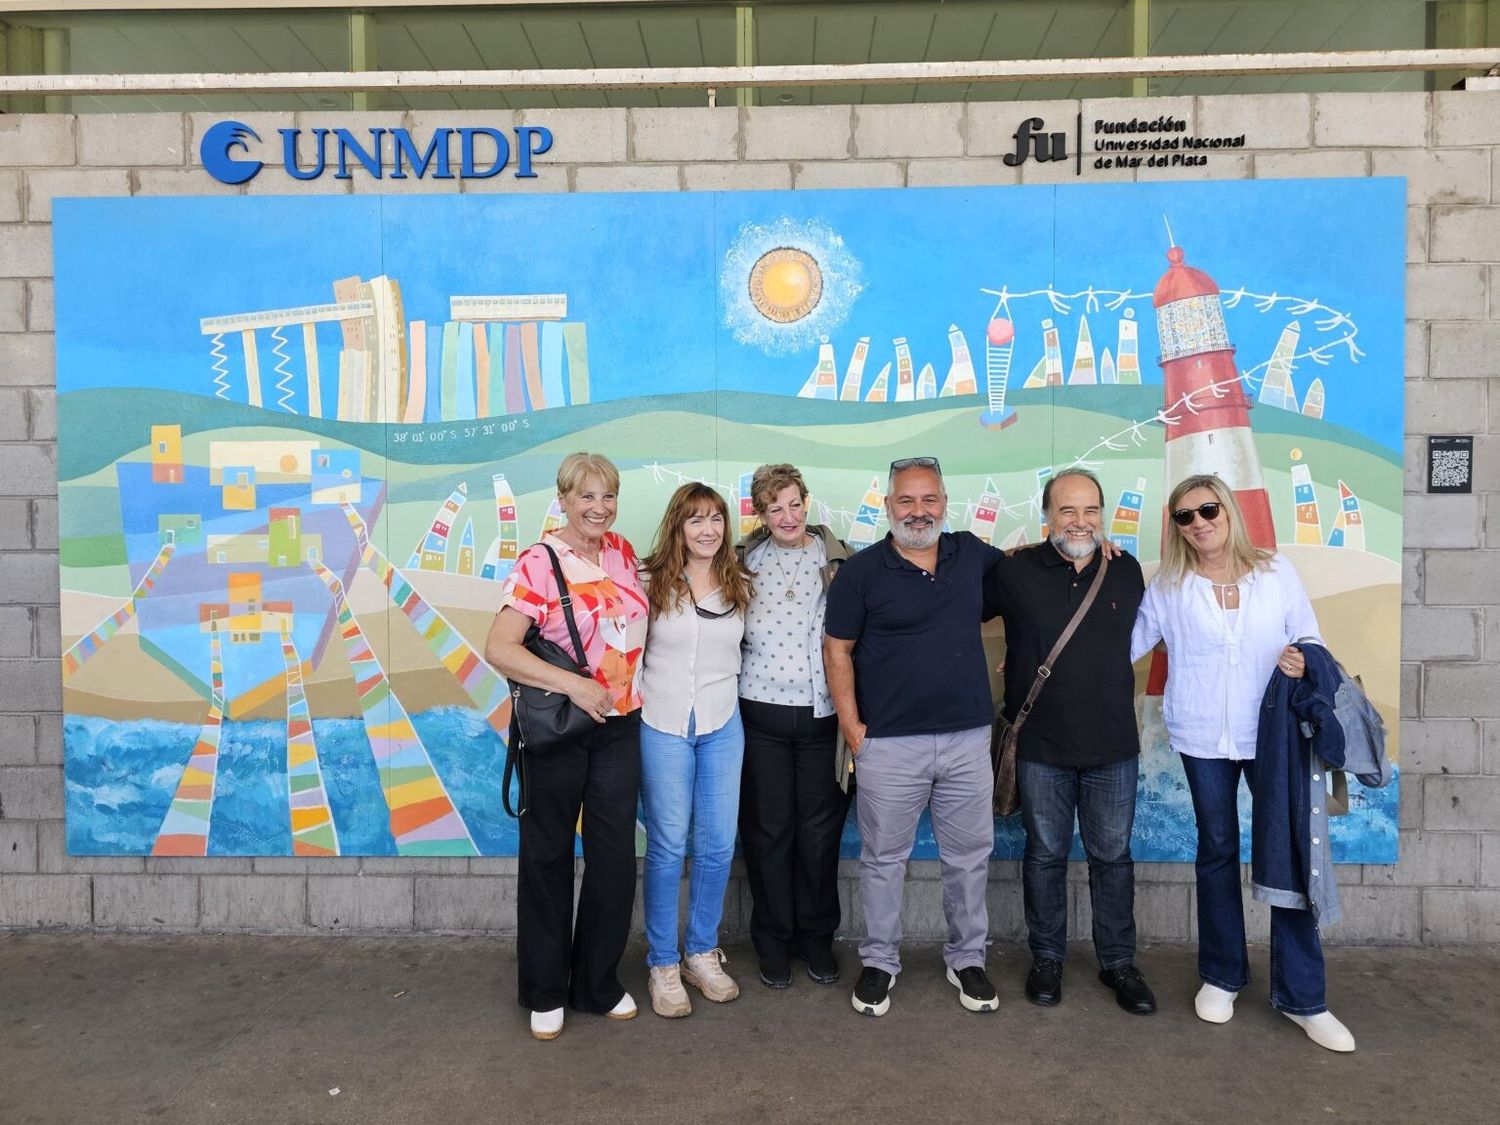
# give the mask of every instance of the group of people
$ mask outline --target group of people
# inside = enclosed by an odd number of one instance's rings
[[[597,725],[576,743],[527,757],[518,867],[519,996],[539,1040],[560,1034],[566,1008],[630,1020],[639,1009],[618,978],[634,904],[637,799],[646,829],[643,890],[650,1006],[664,1018],[691,1014],[689,988],[718,1004],[739,996],[718,939],[735,838],[739,837],[753,904],[750,929],[763,985],[786,989],[799,960],[814,983],[837,983],[838,848],[853,789],[861,841],[860,898],[866,927],[851,1004],[865,1016],[884,1016],[900,965],[903,884],[921,813],[929,811],[940,858],[948,939],[943,948],[946,976],[967,1011],[995,1011],[999,998],[986,972],[988,866],[994,842],[992,736],[995,714],[980,624],[997,616],[1005,621],[1004,716],[1021,717],[1016,772],[1025,831],[1023,894],[1031,962],[1024,994],[1038,1006],[1060,1003],[1067,946],[1067,862],[1076,820],[1087,858],[1098,977],[1130,1014],[1151,1015],[1157,1002],[1136,963],[1132,836],[1139,758],[1133,662],[1164,642],[1170,660],[1163,711],[1172,746],[1181,754],[1198,826],[1199,1017],[1222,1024],[1249,975],[1239,871],[1238,782],[1254,778],[1258,712],[1268,678],[1303,676],[1302,643],[1320,643],[1311,603],[1285,558],[1252,545],[1233,492],[1217,476],[1191,476],[1172,489],[1161,568],[1147,587],[1138,563],[1102,536],[1103,490],[1092,473],[1070,468],[1048,480],[1042,498],[1048,540],[1007,554],[968,533],[944,531],[948,496],[936,457],[910,457],[891,464],[885,505],[890,534],[856,555],[827,528],[807,523],[807,484],[793,465],[761,465],[750,484],[758,529],[734,545],[727,503],[711,486],[691,482],[675,491],[644,560],[615,531],[619,472],[598,453],[565,457],[556,482],[567,523],[517,559],[487,642],[486,657],[507,678],[564,694]],[[1327,1009],[1317,921],[1310,909],[1272,906],[1270,1001],[1325,1048],[1353,1051],[1354,1038]],[[526,650],[529,634],[572,648],[565,606],[574,618],[588,676],[560,670]],[[573,918],[575,830],[582,838],[584,873]],[[680,925],[679,887],[691,844],[686,925]],[[1065,648],[1053,648],[1083,606]],[[561,589],[546,547],[561,561]]]

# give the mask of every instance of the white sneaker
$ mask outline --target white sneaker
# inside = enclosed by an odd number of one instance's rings
[[[1283,1012],[1290,1020],[1302,1028],[1311,1040],[1321,1046],[1332,1051],[1345,1053],[1355,1051],[1356,1047],[1355,1039],[1346,1027],[1330,1012],[1326,1011],[1310,1016],[1304,1016]]]
[[[707,999],[716,1003],[726,1003],[739,997],[739,988],[736,981],[723,970],[722,963],[728,961],[721,949],[716,948],[703,953],[687,955],[682,965],[681,976],[684,982],[697,988]]]
[[[631,995],[626,991],[618,1003],[606,1014],[607,1018],[624,1021],[636,1018],[638,1011],[636,1003]]]
[[[691,1014],[691,1003],[681,980],[679,964],[650,967],[648,981],[648,992],[654,1012],[665,1018],[682,1018]]]
[[[546,1012],[532,1011],[530,1018],[530,1028],[532,1036],[539,1040],[549,1040],[557,1038],[563,1029],[565,1009],[561,1007]]]
[[[1226,990],[1209,983],[1203,983],[1195,998],[1195,1010],[1198,1018],[1207,1022],[1218,1024],[1226,1023],[1232,1018],[1234,1004],[1237,993]]]

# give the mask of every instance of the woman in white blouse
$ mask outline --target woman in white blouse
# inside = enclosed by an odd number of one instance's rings
[[[688,1016],[692,1008],[683,982],[693,985],[709,1000],[723,1003],[738,997],[738,984],[723,970],[718,935],[734,846],[744,743],[737,692],[745,611],[750,599],[750,578],[728,540],[728,506],[717,492],[703,483],[680,486],[671,498],[642,571],[648,585],[649,621],[642,676],[641,779],[647,841],[643,885],[649,972],[648,986],[654,1012],[669,1018]],[[679,888],[691,825],[693,858],[683,959],[679,955]]]
[[[1295,678],[1303,674],[1305,660],[1293,642],[1303,639],[1321,642],[1311,604],[1294,568],[1284,556],[1252,546],[1234,492],[1216,475],[1189,476],[1172,490],[1167,507],[1173,521],[1164,543],[1161,566],[1145,592],[1133,634],[1133,661],[1164,640],[1169,659],[1163,714],[1172,747],[1180,753],[1192,797],[1198,832],[1196,864],[1200,989],[1194,1004],[1199,1018],[1222,1024],[1232,1018],[1235,995],[1249,980],[1240,873],[1240,836],[1237,798],[1240,776],[1252,783],[1261,698],[1275,669]],[[1355,1049],[1352,1035],[1326,1008],[1323,958],[1316,923],[1309,911],[1272,907],[1270,1001],[1321,1045],[1341,1052]]]

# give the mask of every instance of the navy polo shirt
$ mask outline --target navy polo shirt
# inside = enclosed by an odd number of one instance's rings
[[[980,627],[985,611],[984,580],[1006,561],[1003,554],[967,531],[940,535],[936,571],[930,574],[899,555],[889,536],[845,561],[828,590],[825,632],[835,639],[854,641],[853,658],[857,705],[870,737],[950,732],[991,725],[994,712]]]

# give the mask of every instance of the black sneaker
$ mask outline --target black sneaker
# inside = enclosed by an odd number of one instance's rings
[[[836,983],[840,976],[840,966],[831,948],[824,947],[807,951],[803,956],[808,977],[817,984],[828,985]]]
[[[1040,1006],[1052,1006],[1058,1004],[1062,997],[1062,979],[1063,967],[1061,961],[1048,957],[1038,957],[1034,961],[1025,983],[1025,994],[1029,1001]]]
[[[759,977],[765,985],[774,989],[785,989],[790,987],[792,980],[792,972],[790,960],[785,955],[763,956],[759,959]]]
[[[996,991],[981,966],[970,966],[956,971],[950,967],[946,974],[948,982],[959,989],[961,1003],[967,1010],[975,1012],[988,1012],[996,1010],[998,1003]]]
[[[877,968],[866,966],[861,972],[852,995],[852,1005],[857,1012],[874,1017],[882,1016],[890,1009],[889,992],[893,984],[894,978],[891,974]]]
[[[1131,1014],[1140,1015],[1154,1014],[1157,1010],[1155,998],[1135,964],[1126,964],[1114,969],[1100,970],[1099,980],[1115,992],[1119,1006]]]

